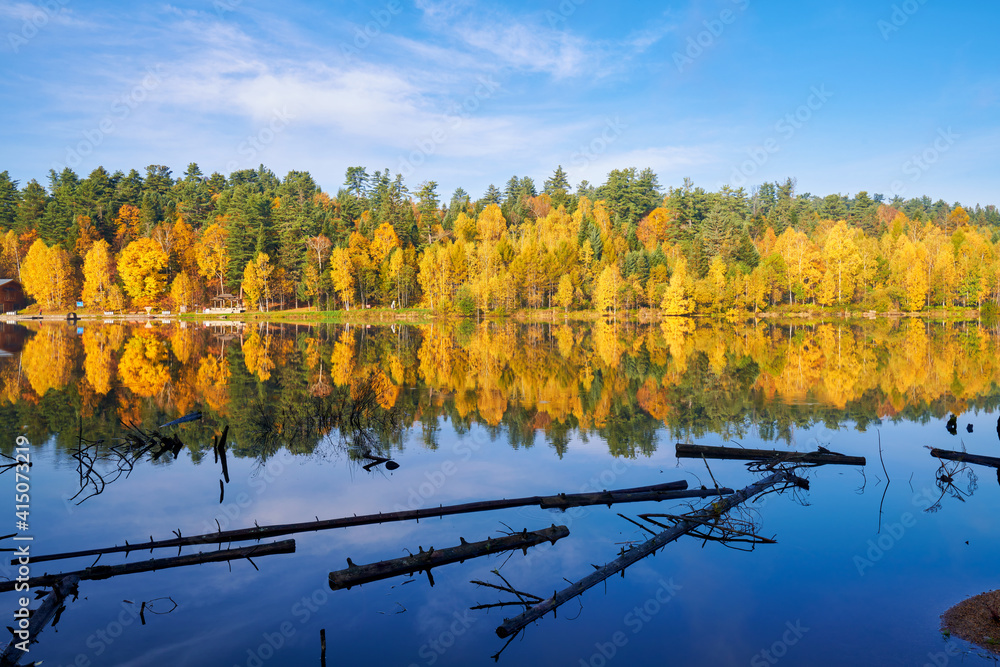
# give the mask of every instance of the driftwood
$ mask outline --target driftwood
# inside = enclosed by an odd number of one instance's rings
[[[832,452],[819,451],[807,453],[795,452],[784,452],[776,450],[751,449],[717,446],[708,446],[680,443],[676,443],[676,457],[681,458],[698,458],[761,461],[774,461],[784,463],[829,464],[852,465],[865,466],[866,461],[865,457],[849,456]]]
[[[535,505],[545,508],[567,509],[578,506],[696,498],[701,498],[732,493],[731,489],[704,489],[686,490],[687,481],[678,481],[664,484],[603,492],[530,497],[485,501],[446,506],[279,525],[263,526],[154,541],[124,545],[33,557],[32,562],[40,562],[102,554],[184,546],[261,539],[299,533],[399,521],[416,520],[459,514],[505,509]]]
[[[515,618],[506,620],[496,630],[497,635],[502,638],[509,637],[564,603],[580,595],[590,588],[653,553],[661,547],[702,526],[701,520],[718,517],[746,500],[779,483],[797,480],[789,471],[779,471],[737,492],[715,502],[690,520],[686,520],[646,541],[642,544],[626,551],[618,558],[598,568],[591,574],[530,608]]]
[[[977,465],[992,467],[1000,469],[1000,458],[971,454],[956,451],[937,449],[931,449],[931,455],[937,458],[955,461],[971,463]]]
[[[499,538],[470,543],[461,538],[461,545],[438,550],[431,547],[427,552],[419,547],[419,552],[405,557],[358,566],[348,559],[349,568],[329,573],[329,583],[331,589],[338,590],[379,580],[426,570],[442,565],[522,548],[526,554],[528,548],[547,541],[554,544],[558,540],[569,535],[568,527],[554,525],[549,528],[530,532],[526,530]]]
[[[80,579],[77,575],[70,574],[57,581],[53,587],[53,591],[48,594],[38,609],[32,613],[26,633],[29,644],[37,642],[37,637],[52,618],[57,616],[63,605],[64,599],[71,594],[75,594]],[[22,638],[16,633],[0,656],[0,666],[17,665],[26,654],[16,647]]]
[[[199,553],[160,559],[151,559],[143,562],[101,566],[96,566],[73,572],[40,575],[27,579],[27,585],[32,588],[52,585],[68,576],[75,576],[82,580],[99,580],[122,575],[153,571],[206,563],[227,561],[252,557],[295,552],[295,540],[284,541],[241,548]],[[16,581],[2,581],[0,585],[0,593],[14,590]]]

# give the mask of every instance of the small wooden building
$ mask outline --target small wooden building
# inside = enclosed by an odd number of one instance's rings
[[[27,299],[24,293],[22,285],[16,280],[8,278],[0,278],[0,313],[12,313],[27,307]]]

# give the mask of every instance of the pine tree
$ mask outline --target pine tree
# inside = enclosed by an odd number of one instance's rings
[[[8,172],[4,171],[0,173],[0,231],[6,231],[15,228],[17,221],[18,207],[20,199],[16,181],[11,180]]]

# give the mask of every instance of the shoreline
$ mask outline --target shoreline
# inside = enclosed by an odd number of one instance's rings
[[[488,321],[509,321],[521,323],[583,322],[614,321],[645,324],[675,320],[744,322],[763,320],[818,321],[833,320],[838,321],[919,319],[962,322],[978,321],[982,319],[981,311],[974,308],[959,308],[909,312],[900,311],[800,310],[710,314],[664,315],[657,309],[641,309],[619,312],[617,316],[605,315],[593,310],[562,311],[557,309],[517,311],[506,315],[491,314],[478,317],[466,317],[450,313],[436,313],[423,309],[391,310],[385,309],[316,311],[310,310],[287,310],[263,312],[221,313],[116,314],[112,315],[72,311],[50,312],[40,314],[0,314],[0,321],[10,323],[43,322],[123,322],[146,323],[156,321],[171,322],[225,321],[238,322],[281,322],[305,324],[332,323],[355,324],[429,324],[437,322]]]

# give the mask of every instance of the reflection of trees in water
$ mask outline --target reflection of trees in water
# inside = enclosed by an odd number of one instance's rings
[[[439,446],[443,418],[461,433],[477,427],[520,448],[544,440],[561,455],[569,447],[570,433],[600,435],[616,455],[631,456],[654,451],[657,430],[666,426],[674,436],[693,439],[714,433],[731,440],[751,436],[790,442],[796,430],[821,423],[833,429],[850,420],[862,430],[884,418],[921,422],[971,409],[997,408],[1000,361],[995,355],[998,331],[969,325],[929,325],[921,320],[879,321],[860,327],[826,323],[745,326],[677,318],[650,325],[482,322],[383,327],[252,325],[219,332],[197,325],[144,328],[85,326],[81,337],[70,327],[45,325],[37,328],[19,356],[0,363],[0,414],[5,424],[26,424],[34,442],[55,433],[61,446],[70,445],[81,414],[93,439],[114,435],[119,419],[129,418],[155,425],[195,409],[206,413],[188,447],[197,458],[226,423],[231,425],[231,441],[237,455],[270,456],[277,445],[311,453],[326,433],[280,445],[254,442],[253,405],[266,405],[289,414],[316,399],[335,401],[355,390],[360,379],[371,376],[381,385],[377,409],[398,412],[403,428],[416,426],[426,448]]]

